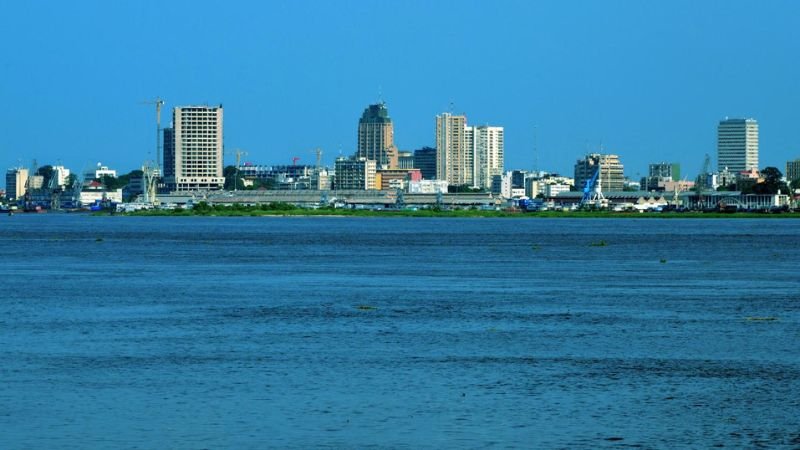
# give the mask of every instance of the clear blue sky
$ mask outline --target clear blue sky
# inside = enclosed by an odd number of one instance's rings
[[[363,109],[383,95],[395,124],[395,141],[402,151],[434,144],[435,115],[450,108],[466,114],[470,123],[505,126],[507,168],[533,168],[534,124],[538,130],[539,168],[571,174],[575,159],[602,144],[605,151],[620,154],[627,176],[645,172],[648,162],[681,162],[683,174],[696,174],[707,152],[716,160],[716,123],[724,116],[757,118],[760,125],[760,166],[774,165],[784,170],[786,160],[800,157],[797,112],[800,100],[800,1],[497,1],[357,1],[215,2],[199,1],[49,2],[8,0],[0,4],[0,99],[0,164],[7,167],[37,159],[40,165],[61,162],[75,170],[100,161],[123,172],[136,168],[154,154],[154,108],[139,103],[161,95],[167,102],[166,124],[173,106],[204,103],[225,105],[225,147],[248,150],[247,160],[269,164],[314,161],[312,150],[320,146],[329,165],[338,153],[351,154],[355,146],[357,121]]]

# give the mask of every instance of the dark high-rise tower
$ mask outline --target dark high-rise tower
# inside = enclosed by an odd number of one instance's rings
[[[364,111],[359,121],[358,132],[358,144],[356,158],[363,158],[376,161],[378,167],[387,168],[397,168],[397,150],[394,145],[392,121],[388,114],[387,105],[383,103],[369,105]]]
[[[163,129],[163,161],[161,165],[163,172],[160,176],[164,177],[175,177],[175,151],[174,128],[170,127]]]
[[[424,147],[414,151],[414,168],[420,169],[422,178],[428,180],[434,180],[437,176],[437,152],[436,148]]]

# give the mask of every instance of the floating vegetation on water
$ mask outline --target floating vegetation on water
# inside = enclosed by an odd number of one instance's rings
[[[536,251],[540,250],[540,249],[539,245],[535,244],[533,244],[531,248],[532,248],[532,250]]]
[[[592,247],[604,247],[608,245],[606,241],[602,240],[599,241],[590,243],[592,244],[589,245]]]
[[[668,261],[665,259],[660,259],[660,263],[664,264],[665,263]]]
[[[95,242],[102,242],[103,240],[103,238],[97,238],[96,237]]]
[[[777,317],[769,316],[749,316],[745,318],[745,320],[750,321],[762,322],[766,322],[777,321],[778,319]]]
[[[367,311],[376,310],[377,308],[373,306],[367,305],[358,305],[356,308],[359,310],[363,311]]]

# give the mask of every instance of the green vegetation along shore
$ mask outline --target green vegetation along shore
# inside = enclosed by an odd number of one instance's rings
[[[275,203],[252,206],[234,204],[229,206],[216,205],[212,206],[200,203],[192,209],[159,209],[143,210],[122,214],[129,216],[217,216],[221,217],[264,216],[332,216],[355,217],[442,217],[465,218],[620,218],[643,219],[647,218],[672,219],[703,218],[800,218],[800,213],[783,213],[779,214],[757,213],[686,212],[642,212],[584,211],[556,211],[522,212],[517,211],[468,209],[450,210],[426,209],[383,210],[328,208],[320,208],[316,209],[296,207],[292,205],[281,203]]]

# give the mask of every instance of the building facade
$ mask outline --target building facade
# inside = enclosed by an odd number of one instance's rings
[[[737,172],[758,169],[759,159],[759,139],[758,124],[755,119],[727,119],[719,121],[717,139],[718,155],[718,170],[728,169]]]
[[[643,177],[640,181],[640,188],[647,191],[656,190],[664,190],[665,183],[676,181],[680,180],[680,163],[672,163],[662,162],[649,164],[648,173],[648,177]]]
[[[411,194],[425,194],[448,193],[448,185],[447,181],[443,180],[424,179],[419,181],[410,181],[408,191]]]
[[[216,190],[224,188],[223,163],[223,107],[219,106],[196,106],[174,107],[173,112],[173,128],[168,133],[165,129],[164,162],[164,181],[168,189],[178,191],[207,190]],[[166,142],[168,134],[172,136],[171,142]],[[171,167],[166,167],[169,161]]]
[[[96,167],[92,169],[87,170],[84,174],[84,179],[87,180],[97,179],[101,179],[106,176],[116,178],[117,176],[117,171],[101,164],[102,163],[97,163]]]
[[[163,151],[162,174],[164,178],[175,176],[175,151],[174,128],[170,127],[163,129]]]
[[[487,190],[491,189],[493,176],[502,174],[504,166],[504,127],[486,126],[465,127],[466,152],[472,153],[471,162],[472,160],[472,185]]]
[[[21,199],[25,193],[29,175],[28,169],[22,168],[13,168],[7,170],[6,177],[6,197],[8,201],[13,201],[17,199]]]
[[[316,166],[299,164],[287,165],[279,165],[269,166],[246,163],[238,167],[239,176],[244,179],[250,181],[258,180],[268,189],[283,190],[317,189],[313,186],[320,186],[319,178],[315,178]]]
[[[786,166],[785,178],[791,183],[792,181],[800,179],[800,159],[797,159],[793,161],[787,161]]]
[[[398,154],[398,164],[397,168],[402,169],[411,169],[415,168],[414,165],[414,156],[412,152],[404,151],[400,151]]]
[[[378,169],[376,172],[376,179],[375,184],[377,189],[384,190],[394,190],[399,189],[406,190],[410,181],[421,181],[422,178],[419,169]]]
[[[673,181],[680,180],[680,163],[672,163],[662,162],[658,163],[649,164],[648,175],[649,177],[660,178],[667,178]]]
[[[436,116],[436,130],[437,170],[436,179],[448,181],[449,185],[473,185],[473,169],[472,152],[468,152],[466,146],[466,115],[454,115],[450,113],[444,113]]]
[[[450,185],[466,185],[472,187],[491,190],[493,177],[503,173],[504,161],[504,127],[490,126],[467,126],[466,116],[462,115],[457,116],[449,113],[444,113],[436,117],[436,144],[437,156],[436,161],[437,179],[448,181]]]
[[[363,158],[338,158],[335,162],[334,190],[372,190],[376,189],[376,161]]]
[[[433,180],[437,178],[437,152],[435,148],[427,147],[422,148],[414,151],[413,159],[414,163],[414,168],[420,169],[423,179],[428,180]]]
[[[60,165],[52,166],[52,178],[50,182],[51,185],[54,185],[54,187],[61,187],[66,186],[69,180],[70,173],[70,169]]]
[[[623,191],[625,182],[624,173],[624,168],[617,155],[592,153],[581,159],[578,159],[574,167],[574,178],[576,186],[582,188],[585,184],[594,174],[599,166],[601,167],[600,180],[600,186],[603,191]]]
[[[394,144],[393,133],[393,124],[388,112],[386,104],[382,103],[370,105],[364,110],[358,126],[358,145],[355,157],[376,161],[379,168],[396,168],[398,164],[398,152]]]

